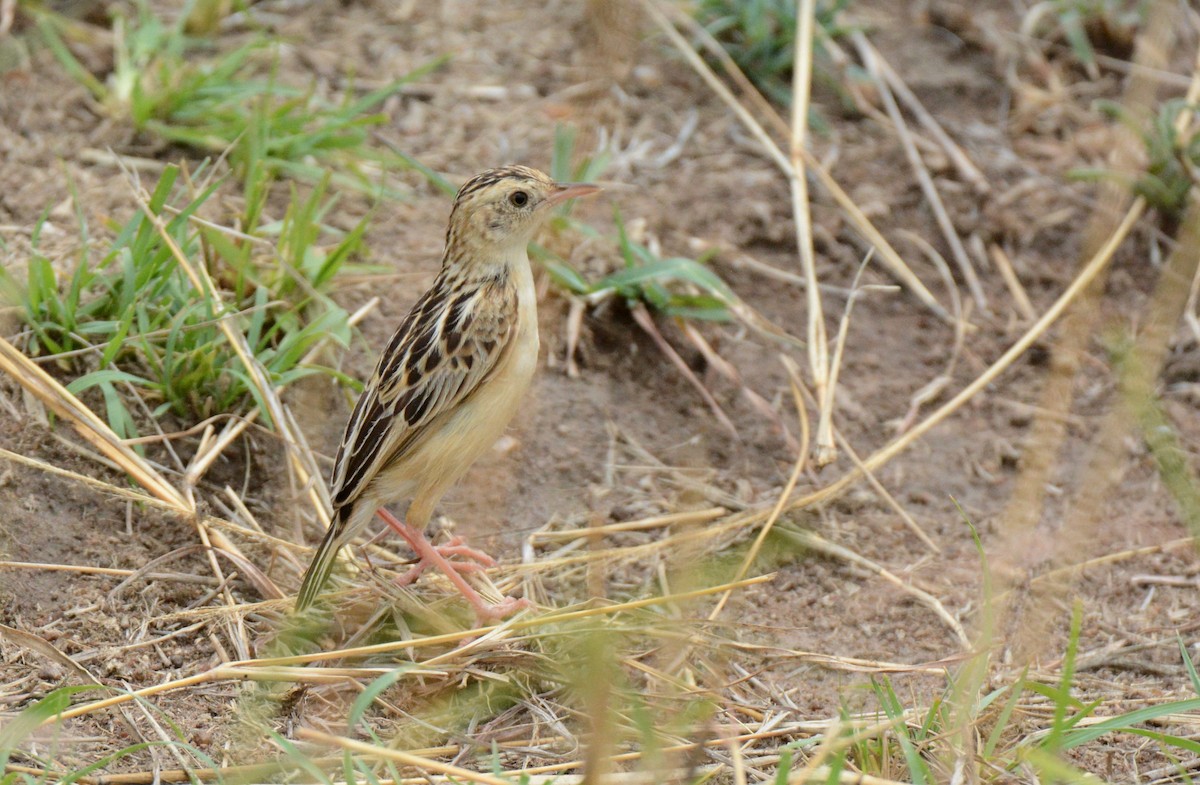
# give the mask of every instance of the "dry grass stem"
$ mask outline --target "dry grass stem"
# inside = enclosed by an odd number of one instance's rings
[[[788,529],[786,535],[808,548],[856,565],[876,574],[929,607],[949,627],[965,650],[970,650],[972,644],[960,622],[952,615],[938,599],[929,593],[910,584],[875,562],[840,545],[831,542],[812,532]]]
[[[691,321],[682,321],[679,325],[688,339],[701,353],[710,366],[739,388],[743,396],[751,407],[771,423],[782,436],[788,449],[793,452],[799,448],[795,438],[770,403],[746,384],[741,374],[734,365],[723,358],[712,346]]]
[[[803,153],[807,143],[808,114],[811,82],[813,32],[816,0],[796,0],[796,29],[792,92],[792,105],[788,176],[792,201],[792,211],[802,273],[806,282],[806,338],[809,367],[818,403],[818,420],[812,458],[817,469],[836,460],[836,448],[832,432],[834,385],[831,381],[830,357],[823,310],[817,277],[807,183]]]
[[[912,443],[923,436],[960,408],[999,376],[1031,347],[1062,315],[1067,308],[1097,277],[1107,266],[1117,248],[1127,237],[1145,210],[1145,201],[1138,197],[1102,245],[1061,295],[1022,336],[991,365],[952,398],[917,424],[909,431],[873,453],[863,461],[863,466],[874,471],[905,451]],[[787,509],[795,509],[835,496],[859,478],[859,470],[855,469],[824,488],[792,501]]]
[[[917,522],[877,478],[872,470],[864,464],[861,458],[839,430],[836,434],[839,445],[846,453],[856,468],[860,470],[865,478],[879,497],[897,514],[905,525],[925,546],[935,553],[942,553],[942,549],[929,537]]]
[[[230,420],[218,438],[208,444],[206,449],[198,449],[184,476],[186,484],[196,485],[224,451],[256,421],[261,409],[255,408],[244,417]],[[348,317],[348,325],[355,326],[379,305],[380,298],[375,296]],[[301,366],[314,362],[319,353],[325,350],[328,338],[322,338],[310,349],[300,361]],[[277,390],[281,392],[286,389],[286,385],[281,385]]]
[[[774,575],[765,575],[691,591],[571,611],[560,611],[530,618],[518,617],[497,625],[386,643],[283,657],[265,658],[246,658],[224,664],[212,670],[73,707],[47,722],[70,719],[92,713],[134,700],[139,700],[170,691],[226,679],[275,679],[281,668],[308,664],[327,660],[357,658],[397,652],[424,646],[438,646],[463,642],[463,649],[453,650],[420,664],[426,666],[453,659],[465,650],[471,650],[517,631],[586,618],[611,615],[655,605],[681,603],[701,597],[754,585],[772,580]],[[238,610],[245,613],[247,608],[285,607],[291,604],[284,599],[262,603],[243,603]],[[299,671],[289,671],[295,677]]]
[[[877,61],[874,50],[861,32],[855,31],[851,37],[867,70],[872,76],[879,90],[879,94],[913,171],[931,209],[941,232],[950,249],[956,263],[977,305],[984,314],[989,313],[987,299],[973,265],[946,209],[934,182],[914,142],[905,120]]]
[[[297,475],[301,487],[306,489],[311,498],[317,519],[328,526],[329,495],[314,456],[279,396],[267,373],[248,345],[245,337],[229,319],[221,319],[218,324],[265,404],[274,426],[282,438],[289,458],[288,465]],[[194,265],[178,246],[162,218],[149,208],[149,196],[134,173],[126,171],[132,197],[167,247],[198,293],[211,302],[216,313],[225,313],[228,309],[205,267]]]
[[[296,731],[299,738],[329,746],[339,747],[345,750],[383,760],[390,760],[406,766],[414,767],[423,772],[432,772],[452,776],[458,780],[480,783],[482,785],[511,785],[510,781],[487,774],[476,772],[436,760],[389,748],[375,746],[343,737],[335,736],[305,728],[301,728]]]
[[[1036,312],[1024,287],[1018,277],[1007,254],[999,245],[994,244],[989,247],[989,255],[999,271],[1010,293],[1019,312],[1024,319],[1031,322],[1036,319]]]
[[[638,303],[631,308],[631,314],[636,322],[648,335],[659,349],[701,396],[720,424],[735,438],[740,438],[737,429],[713,396],[678,353],[662,335],[645,305]]]
[[[0,569],[20,569],[68,572],[126,578],[137,575],[148,580],[166,581],[207,585],[217,585],[217,580],[210,576],[204,576],[181,573],[159,572],[145,572],[137,570],[81,565],[11,561],[0,561]]]
[[[58,663],[83,683],[101,686],[104,685],[89,671],[65,653],[48,641],[31,633],[0,624],[0,638],[4,638],[10,642],[36,652],[48,660]]]
[[[534,542],[581,539],[588,539],[618,532],[639,531],[685,524],[706,523],[727,514],[727,509],[720,507],[711,507],[706,509],[667,514],[643,519],[579,528],[533,532],[528,539]]]
[[[154,496],[181,512],[192,513],[195,508],[171,485],[139,455],[131,449],[101,420],[72,394],[5,339],[0,338],[0,368],[50,409],[73,426],[76,432],[127,473],[140,485]]]
[[[866,241],[875,246],[888,270],[928,308],[941,319],[950,321],[951,317],[881,234],[817,159],[805,148],[801,153],[806,166],[820,181]],[[794,176],[790,161],[777,144],[699,56],[659,9],[655,0],[641,0],[642,6],[686,60],[723,102],[731,108],[771,158],[789,178]]]
[[[1052,479],[1067,434],[1064,418],[1041,413],[1069,413],[1075,398],[1077,377],[1103,311],[1101,305],[1107,267],[1098,268],[1081,291],[1079,303],[1067,319],[1053,348],[1051,369],[1039,394],[1038,411],[1030,429],[1029,443],[1024,451],[1023,465],[1003,514],[1007,524],[1005,541],[999,548],[998,570],[1012,574],[1025,571],[1025,542],[1043,515],[1047,485]],[[1144,198],[1133,199],[1129,189],[1114,179],[1100,183],[1096,205],[1081,236],[1084,255],[1111,246],[1113,218],[1132,200],[1127,216],[1145,211]],[[1150,5],[1146,21],[1136,38],[1135,61],[1156,67],[1165,67],[1175,35],[1175,7],[1167,0],[1157,0]],[[1144,74],[1135,73],[1125,86],[1121,104],[1131,117],[1148,119],[1156,100],[1156,83]],[[1129,128],[1116,124],[1117,135],[1108,165],[1118,172],[1136,171],[1142,154],[1140,142]],[[1020,625],[1023,635],[1016,643],[1018,660],[1033,655],[1045,643],[1044,626],[1046,619],[1027,619]],[[1200,96],[1200,69],[1194,69],[1189,102]],[[1085,487],[1096,481],[1104,487],[1111,481],[1109,476],[1086,475]],[[1016,608],[1004,608],[1000,613],[1006,618]],[[1191,114],[1183,112],[1178,119],[1185,123]]]
[[[789,375],[801,433],[801,448],[798,452],[792,471],[786,484],[738,568],[734,580],[741,580],[747,573],[757,558],[765,541],[782,512],[796,485],[807,463],[810,428],[804,399],[800,391],[802,384],[799,375],[799,370],[789,356],[781,355],[780,359]],[[722,594],[708,617],[711,622],[720,614],[732,593],[731,589]]]
[[[853,40],[856,46],[864,48],[869,53],[876,69],[886,80],[889,87],[940,146],[963,179],[970,183],[978,194],[987,194],[992,190],[986,176],[971,160],[961,148],[949,135],[881,54],[866,37],[860,35]]]

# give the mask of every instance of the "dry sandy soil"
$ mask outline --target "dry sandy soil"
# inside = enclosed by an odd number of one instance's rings
[[[1190,691],[1175,639],[1195,640],[1197,562],[1184,525],[1143,443],[1131,430],[1121,444],[1119,480],[1087,475],[1093,438],[1115,395],[1103,337],[1135,324],[1170,244],[1150,218],[1116,254],[1103,298],[1104,315],[1076,380],[1065,440],[1040,522],[1015,546],[1005,504],[1026,465],[1034,413],[1055,349],[1055,330],[947,420],[875,473],[936,547],[927,547],[870,485],[861,482],[827,503],[788,512],[783,521],[862,557],[862,563],[771,542],[773,580],[736,592],[707,635],[744,646],[723,652],[724,677],[754,676],[741,685],[713,689],[728,718],[776,710],[799,722],[875,707],[857,660],[919,666],[961,656],[964,644],[930,606],[870,569],[871,562],[936,598],[973,636],[981,603],[981,560],[964,517],[977,527],[990,560],[1034,602],[1004,629],[991,684],[1010,684],[1027,654],[1038,673],[1054,674],[1064,650],[1074,597],[1083,608],[1078,688],[1112,714]],[[804,335],[805,291],[744,262],[744,255],[794,275],[798,271],[788,183],[735,117],[644,18],[597,50],[579,3],[363,2],[257,6],[263,20],[286,40],[279,69],[288,79],[335,93],[348,73],[383,80],[450,52],[450,63],[384,106],[391,122],[380,132],[417,159],[454,179],[509,160],[548,167],[556,122],[574,124],[587,146],[603,137],[616,151],[603,201],[579,205],[577,215],[611,234],[611,204],[665,255],[694,255],[702,244],[722,246],[711,264],[746,303],[793,335]],[[783,489],[796,457],[777,427],[707,362],[674,323],[659,327],[716,397],[738,431],[734,438],[618,302],[586,314],[574,378],[565,372],[568,299],[547,282],[542,302],[543,362],[538,381],[503,446],[482,460],[439,509],[459,533],[511,566],[534,531],[611,523],[718,506],[730,513],[771,505]],[[1074,276],[1094,186],[1065,178],[1071,167],[1102,162],[1112,139],[1091,101],[1119,96],[1124,73],[1108,68],[1091,81],[1057,48],[1041,73],[1023,54],[1016,3],[955,4],[854,2],[851,8],[879,50],[987,178],[986,193],[965,183],[935,143],[921,147],[960,236],[1003,247],[1038,314],[1057,298]],[[270,653],[274,615],[263,610],[247,616],[249,651],[219,616],[169,615],[211,602],[210,585],[144,579],[113,593],[117,577],[7,567],[0,570],[0,622],[50,642],[106,685],[134,689],[209,670],[223,660]],[[0,75],[0,230],[5,264],[18,268],[38,216],[51,207],[47,238],[68,263],[73,241],[68,179],[95,227],[134,210],[124,176],[98,150],[170,161],[188,153],[155,145],[105,114],[36,46],[31,59]],[[854,305],[839,382],[837,424],[860,456],[894,439],[917,394],[953,362],[944,396],[922,408],[919,418],[976,377],[1030,326],[994,264],[976,257],[991,312],[969,311],[972,330],[955,356],[955,331],[899,289],[869,291]],[[193,526],[39,470],[0,461],[0,553],[8,560],[134,569],[197,541]],[[830,94],[814,97],[830,129],[813,137],[813,150],[942,302],[950,303],[940,276],[906,231],[949,253],[892,126],[873,117],[845,117]],[[395,269],[339,293],[348,308],[381,296],[341,367],[361,379],[396,322],[434,276],[449,201],[412,176],[413,199],[380,206],[368,233],[369,261]],[[204,493],[237,486],[264,530],[288,540],[316,541],[316,525],[302,523],[273,438],[259,431],[213,471]],[[74,437],[45,421],[12,380],[0,379],[0,448],[121,485],[121,475],[69,447]],[[687,549],[645,548],[599,577],[617,600],[689,586],[689,562],[746,545],[755,527]],[[779,346],[735,324],[702,326],[702,333],[796,434],[795,411]],[[194,745],[228,761],[241,684],[223,681],[153,700]],[[864,247],[826,192],[814,188],[817,253],[829,331],[835,331]],[[0,638],[0,711],[13,713],[72,676],[12,636]],[[1159,389],[1190,461],[1197,446],[1195,338],[1181,329]],[[331,456],[348,410],[348,393],[314,381],[286,397],[316,451]],[[1089,748],[1075,761],[1114,781],[1133,782],[1168,762],[1156,745],[1117,736]],[[143,717],[94,714],[68,726],[62,754],[78,762],[137,741],[126,722],[153,738]],[[353,691],[299,699],[273,728],[337,727]],[[589,595],[587,575],[536,572],[545,603],[562,607]],[[935,667],[890,675],[907,705],[925,706],[945,683]],[[1085,569],[1048,599],[1029,589],[1041,572],[1111,554],[1122,556]],[[379,583],[366,580],[344,625],[323,643],[344,643],[381,599]],[[287,592],[298,584],[296,567],[249,541],[244,549]],[[1109,491],[1083,536],[1062,529],[1082,497]],[[590,242],[574,250],[576,263],[596,273],[618,265],[614,249]],[[538,720],[533,706],[520,705],[485,725],[494,738]],[[801,475],[799,492],[821,488],[854,467],[844,450],[835,465]],[[402,599],[455,606],[444,583],[426,579]],[[204,554],[192,548],[161,569],[210,577]],[[605,545],[627,547],[657,543],[666,530],[614,535]],[[1196,32],[1182,24],[1175,71],[1187,75]],[[371,205],[348,195],[333,223],[349,226]],[[265,599],[241,576],[230,587],[242,603]],[[570,759],[524,752],[504,760],[510,766]],[[709,615],[711,598],[678,610],[684,622]],[[109,765],[109,769],[149,769],[146,752]],[[453,629],[458,621],[417,616],[416,628]],[[863,280],[893,283],[874,262]],[[1183,95],[1179,81],[1166,82],[1162,97]]]

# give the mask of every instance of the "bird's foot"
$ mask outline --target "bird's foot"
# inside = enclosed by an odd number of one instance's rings
[[[496,566],[497,562],[484,552],[467,546],[461,537],[455,536],[448,543],[438,546],[433,546],[433,550],[444,559],[444,563],[460,574],[480,572],[487,568]],[[434,563],[429,559],[422,557],[412,568],[394,580],[397,586],[406,586],[412,584],[431,566],[442,566]],[[458,557],[467,561],[456,560],[452,557]]]
[[[444,557],[448,559],[455,556],[465,558],[477,563],[483,567],[493,567],[497,565],[496,560],[489,555],[479,550],[466,545],[462,537],[454,536],[445,545],[435,546],[435,550]]]
[[[529,599],[508,597],[497,603],[489,603],[481,599],[478,603],[471,599],[478,620],[481,626],[501,620],[521,610],[535,607]]]
[[[410,526],[398,520],[389,512],[381,508],[378,515],[408,542],[418,556],[418,563],[397,581],[402,585],[412,582],[431,566],[442,572],[474,609],[480,625],[484,626],[504,618],[522,609],[534,607],[528,599],[506,598],[497,603],[489,603],[461,574],[481,571],[496,564],[495,560],[486,554],[466,545],[461,538],[455,537],[443,546],[435,546],[429,542],[420,528]],[[453,556],[467,561],[452,560]]]

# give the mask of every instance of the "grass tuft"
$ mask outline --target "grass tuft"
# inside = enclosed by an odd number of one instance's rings
[[[333,171],[334,184],[370,195],[404,196],[402,191],[377,185],[380,173],[413,168],[406,154],[373,145],[371,130],[387,120],[377,109],[406,84],[442,66],[448,58],[439,58],[355,99],[353,89],[343,91],[347,97],[334,103],[319,96],[315,87],[297,88],[279,81],[279,45],[260,37],[227,51],[214,53],[215,41],[188,34],[188,9],[168,24],[143,1],[135,4],[131,12],[114,11],[112,26],[113,69],[103,81],[86,68],[67,43],[77,23],[50,11],[37,11],[38,27],[45,41],[67,73],[84,85],[111,116],[127,120],[140,132],[208,154],[226,154],[241,176],[261,166],[270,177],[281,174],[316,183]]]
[[[793,0],[699,0],[695,8],[695,17],[715,39],[721,43],[737,65],[766,96],[780,106],[790,106],[792,99],[792,77],[797,29],[797,6]],[[826,43],[847,35],[852,30],[841,21],[841,14],[850,0],[827,0],[817,3],[815,22],[818,31],[814,39],[814,79],[840,96],[848,109],[854,107],[854,101],[843,88]],[[818,118],[810,116],[810,122]]]
[[[1142,142],[1145,168],[1133,174],[1109,169],[1081,168],[1073,170],[1072,177],[1084,180],[1113,180],[1140,196],[1158,211],[1169,231],[1173,232],[1187,207],[1191,190],[1200,180],[1200,136],[1194,128],[1200,109],[1180,99],[1165,101],[1149,122],[1144,122],[1117,103],[1108,101],[1096,102],[1099,109],[1131,130]]]
[[[168,234],[189,259],[203,259],[230,296],[223,311],[194,288],[151,220],[140,212],[119,228],[105,255],[93,264],[85,250],[71,271],[62,273],[35,248],[24,281],[0,269],[0,288],[19,306],[30,329],[30,352],[53,358],[65,372],[79,374],[67,387],[75,395],[96,387],[102,393],[110,426],[124,439],[138,435],[138,411],[155,419],[169,413],[190,420],[243,409],[255,387],[238,365],[235,352],[222,335],[219,320],[233,319],[275,384],[283,385],[318,372],[351,381],[334,370],[304,359],[317,343],[328,339],[347,346],[351,333],[347,312],[328,298],[334,276],[361,250],[366,217],[351,232],[336,232],[318,220],[334,203],[324,179],[306,195],[293,187],[285,216],[278,222],[250,224],[236,236],[194,219],[221,183],[193,195],[178,166],[168,166],[149,197],[149,209],[166,222]],[[273,252],[256,238],[278,238],[278,250]],[[261,222],[263,213],[253,206],[247,211]]]

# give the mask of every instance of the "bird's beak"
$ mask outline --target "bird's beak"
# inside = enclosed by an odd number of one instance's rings
[[[556,183],[551,193],[546,199],[544,204],[549,207],[557,205],[572,199],[592,195],[602,190],[599,186],[587,183]]]

